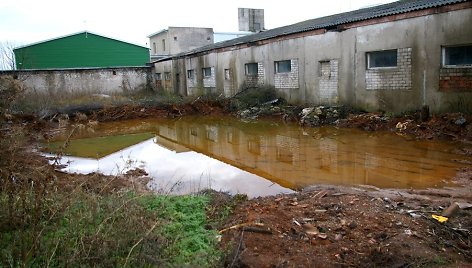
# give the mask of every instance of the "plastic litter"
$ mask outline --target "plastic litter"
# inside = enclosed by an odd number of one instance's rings
[[[449,219],[446,217],[442,216],[433,214],[432,217],[434,219],[441,223],[443,223],[447,221]]]

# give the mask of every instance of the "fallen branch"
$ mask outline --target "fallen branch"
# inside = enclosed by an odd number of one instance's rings
[[[134,244],[128,253],[128,254],[123,267],[126,267],[130,256],[135,247],[139,245],[138,244],[142,242],[144,238],[148,236],[155,228],[158,225],[159,221],[157,221],[146,233],[146,234]]]
[[[270,229],[262,228],[252,227],[248,226],[250,227],[243,227],[242,230],[248,232],[260,233],[265,234],[272,234],[272,231]]]
[[[247,223],[243,223],[232,226],[221,230],[217,233],[221,234],[227,231],[240,228],[243,227],[253,225],[261,227],[264,227],[265,225],[261,223],[253,223],[249,222]]]

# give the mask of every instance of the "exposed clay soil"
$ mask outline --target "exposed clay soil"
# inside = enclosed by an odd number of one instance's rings
[[[364,187],[312,186],[297,194],[259,198],[238,203],[233,212],[221,226],[212,226],[222,232],[221,247],[228,252],[225,262],[225,267],[438,267],[472,267],[472,209],[464,207],[451,216],[447,222],[440,223],[432,218],[433,213],[438,215],[453,202],[472,203],[472,167],[459,170],[455,180],[464,187],[435,190],[383,190]],[[462,141],[464,146],[458,153],[470,155],[472,151],[472,118],[466,115],[454,114],[435,116],[423,122],[413,115],[389,119],[378,113],[351,115],[338,123],[342,127],[358,127],[368,131],[388,130],[422,139],[452,139]],[[130,106],[109,108],[87,115],[86,120],[104,121],[156,116],[175,117],[197,113],[202,114],[229,113],[223,106],[212,103],[199,101],[185,105],[170,105],[157,108],[135,107]],[[138,171],[118,179],[95,174],[73,176],[74,185],[80,181],[80,186],[94,188],[94,180],[115,180],[108,184],[113,191],[123,187],[134,187],[141,192],[143,183],[142,174]],[[47,133],[49,123],[32,118],[21,118],[35,134]],[[228,199],[221,198],[216,205],[222,208],[233,203]],[[70,120],[84,120],[78,116]],[[62,181],[64,187],[68,187],[67,182]]]
[[[393,197],[382,197],[382,192],[375,192],[358,189],[327,186],[317,186],[299,194],[261,198],[248,201],[239,205],[224,227],[236,226],[237,227],[223,232],[223,245],[231,245],[231,249],[226,261],[227,267],[409,267],[430,267],[434,266],[457,267],[470,267],[472,259],[470,234],[472,223],[472,210],[461,210],[455,214],[445,223],[440,223],[431,218],[433,214],[440,214],[444,207],[449,206],[448,198],[438,198],[423,196],[406,198],[399,193]]]

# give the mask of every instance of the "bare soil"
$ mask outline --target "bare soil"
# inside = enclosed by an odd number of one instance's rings
[[[228,252],[225,261],[225,267],[472,267],[472,209],[465,206],[472,203],[472,167],[459,170],[456,177],[459,187],[434,190],[382,190],[371,187],[345,187],[322,185],[309,187],[296,194],[266,197],[239,202],[229,216],[221,225],[208,227],[220,230],[222,237],[220,247]],[[418,139],[447,139],[461,141],[464,147],[457,153],[470,155],[472,151],[472,117],[460,114],[445,114],[422,121],[414,114],[401,117],[389,118],[380,113],[353,114],[338,122],[338,126],[360,128],[368,131],[389,130]],[[149,117],[176,117],[191,114],[229,113],[223,105],[201,101],[197,101],[191,104],[156,107],[111,107],[88,114],[85,120],[105,121]],[[132,188],[144,192],[145,176],[139,169],[130,174],[120,177],[108,177],[96,174],[68,176],[69,181],[61,180],[61,174],[57,173],[59,184],[64,188],[81,186],[94,191],[118,191],[122,188]],[[54,119],[48,122],[24,116],[16,119],[18,123],[26,124],[35,138],[46,135]],[[462,207],[441,224],[431,216],[440,214],[454,202],[459,202]],[[218,199],[212,210],[234,205],[234,200],[228,197]],[[76,116],[73,120],[84,120],[83,116]],[[284,119],[283,113],[276,115]]]
[[[472,223],[472,210],[461,210],[455,214],[445,223],[440,223],[432,218],[432,214],[438,214],[451,203],[447,198],[436,198],[425,196],[408,199],[399,192],[395,197],[382,197],[382,192],[376,192],[329,186],[317,186],[299,194],[261,198],[248,201],[238,206],[227,221],[225,227],[235,226],[237,227],[223,232],[223,245],[231,245],[229,254],[226,260],[227,267],[432,267],[436,266],[453,267],[470,267],[472,259],[470,234]]]

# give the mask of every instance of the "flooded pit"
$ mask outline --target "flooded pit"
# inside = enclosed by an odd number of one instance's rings
[[[235,193],[243,193],[251,197],[286,193],[314,184],[359,185],[370,185],[382,188],[440,188],[449,184],[457,169],[466,166],[460,162],[472,161],[471,157],[454,154],[457,144],[435,141],[420,141],[386,132],[366,132],[354,129],[338,129],[333,127],[303,128],[295,124],[288,124],[278,121],[243,122],[231,117],[187,117],[173,120],[160,119],[113,122],[77,129],[65,156],[60,161],[68,166],[63,171],[81,173],[100,172],[104,174],[116,175],[137,167],[144,169],[153,179],[149,186],[157,191],[176,194],[192,192],[207,188]],[[58,141],[44,145],[51,150],[64,142]]]

